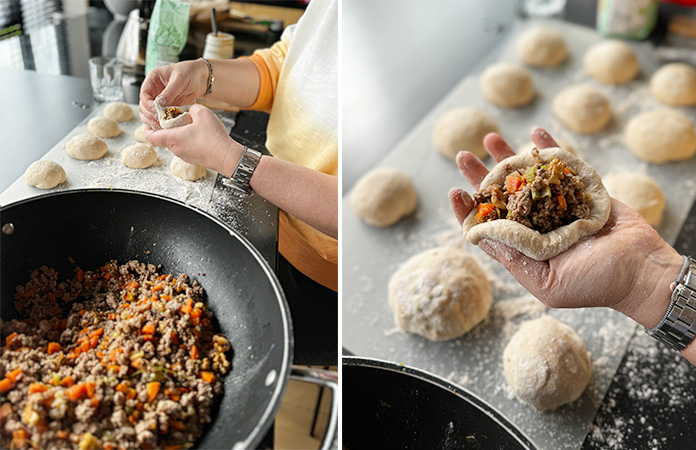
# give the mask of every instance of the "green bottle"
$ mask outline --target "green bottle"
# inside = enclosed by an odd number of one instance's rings
[[[639,40],[647,38],[654,28],[657,20],[658,12],[658,0],[599,0],[597,8],[597,22],[596,26],[599,33],[605,36]]]

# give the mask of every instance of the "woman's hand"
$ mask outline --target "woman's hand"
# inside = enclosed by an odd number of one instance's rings
[[[684,260],[674,249],[661,239],[659,235],[638,213],[612,198],[610,217],[605,226],[596,234],[580,241],[566,251],[547,261],[536,261],[514,249],[497,241],[486,239],[479,241],[479,247],[502,264],[528,291],[548,306],[568,308],[605,306],[618,310],[649,328],[655,327],[665,313],[671,295],[670,284],[677,278]],[[457,165],[476,190],[488,172],[484,165],[469,152],[461,152],[457,157]],[[474,200],[462,189],[453,189],[450,193],[451,205],[460,224],[474,207]],[[483,140],[487,149],[497,162],[515,154],[498,134],[490,134]],[[536,127],[530,134],[537,148],[545,148],[558,146],[545,130]]]
[[[193,105],[189,111],[193,123],[182,126],[155,131],[145,128],[145,136],[152,145],[167,147],[177,156],[189,163],[206,167],[229,177],[242,155],[243,147],[230,138],[224,125],[216,115],[206,107],[199,105]]]
[[[205,94],[207,87],[209,72],[207,65],[203,60],[181,62],[157,68],[148,74],[141,87],[139,108],[141,120],[153,130],[160,129],[156,110],[153,103],[156,99],[162,106],[176,106],[193,104],[199,98]]]

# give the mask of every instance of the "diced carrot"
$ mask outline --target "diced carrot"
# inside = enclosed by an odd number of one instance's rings
[[[33,290],[28,290],[24,293],[24,297],[28,299],[29,298],[33,297],[35,293],[34,292]]]
[[[113,275],[109,272],[105,273],[104,272],[103,278],[106,280],[110,280],[112,276]]]
[[[215,380],[215,374],[209,371],[201,371],[199,374],[200,378],[204,380],[206,382],[210,384],[211,383]]]
[[[120,354],[123,353],[123,349],[119,348],[114,348],[110,353],[110,360],[114,362],[117,362]]]
[[[104,331],[103,328],[98,328],[89,333],[89,336],[98,336],[102,335]]]
[[[147,334],[154,334],[156,330],[154,325],[148,324],[142,327],[142,333]]]
[[[172,330],[171,335],[171,339],[173,344],[178,345],[180,344],[180,341],[178,336],[176,332]]]
[[[129,388],[125,385],[121,383],[120,383],[116,386],[115,390],[119,392],[123,392],[125,394],[128,389]]]
[[[96,348],[98,345],[99,341],[99,337],[98,335],[94,335],[89,338],[89,342],[90,348]]]
[[[158,394],[160,389],[160,383],[155,381],[156,382],[150,382],[146,384],[147,398],[148,403],[152,403],[154,401]]]
[[[22,429],[18,429],[18,430],[13,431],[12,436],[13,434],[13,443],[17,446],[23,446],[23,441],[25,441],[29,439],[29,434],[26,430]]]
[[[85,340],[81,343],[80,347],[83,352],[88,352],[91,348],[91,346],[89,340],[87,340],[89,339]]]
[[[130,366],[138,370],[142,368],[143,364],[143,359],[141,358],[136,358],[135,360],[131,361]]]
[[[140,444],[140,446],[141,450],[151,450],[153,449],[152,445],[146,442],[144,442]]]
[[[171,297],[168,295],[163,294],[160,298],[163,300],[167,301],[171,300]]]
[[[115,364],[108,364],[107,367],[107,371],[112,372],[110,371],[117,372],[120,370],[120,366]]]
[[[133,289],[133,290],[138,288],[139,287],[139,283],[136,281],[134,280],[130,282],[126,285],[127,290],[128,289]]]
[[[152,291],[155,292],[159,291],[164,289],[164,285],[160,283],[152,288]]]
[[[559,203],[559,207],[563,210],[567,208],[567,203],[565,198],[564,195],[560,194],[557,197]]]
[[[128,388],[126,394],[126,398],[130,400],[133,399],[135,399],[137,395],[137,391],[133,388]]]
[[[60,329],[64,329],[63,330],[67,328],[67,319],[61,319],[60,322]]]
[[[53,292],[49,292],[47,295],[47,300],[50,302],[56,302],[56,297],[54,293]]]
[[[185,303],[179,310],[185,314],[187,314],[191,312],[193,308],[193,300],[190,298],[188,298]]]
[[[152,341],[154,339],[153,335],[149,334],[143,334],[142,337],[144,341],[149,342],[147,341]]]
[[[84,272],[82,269],[78,269],[76,273],[76,279],[78,282],[82,282],[84,278]]]
[[[16,332],[14,332],[12,333],[6,337],[6,343],[7,347],[11,347],[18,337],[18,333]]]
[[[58,315],[60,311],[60,307],[57,304],[53,304],[55,305],[51,308],[50,313],[53,315]]]
[[[48,345],[47,349],[47,353],[50,355],[55,353],[61,351],[61,346],[59,343],[55,342],[50,342]]]
[[[181,450],[183,449],[183,445],[179,444],[164,444],[163,449],[166,450]]]
[[[64,439],[64,440],[69,438],[69,432],[66,430],[57,430],[56,433],[56,438],[59,439]]]
[[[87,396],[91,398],[94,396],[96,387],[95,383],[91,382],[92,381],[87,381],[85,384],[86,392]]]
[[[169,423],[170,427],[175,429],[179,431],[186,431],[187,428],[185,424],[179,421],[175,420],[171,420]]]
[[[73,377],[71,376],[67,376],[61,380],[61,386],[65,387],[67,388],[72,386],[75,385],[75,381]]]
[[[13,409],[12,404],[8,402],[7,402],[1,405],[0,408],[0,420],[3,420],[8,416],[14,412]]]
[[[6,377],[13,382],[17,382],[21,380],[23,375],[22,368],[18,368],[6,374]]]
[[[85,384],[81,383],[70,387],[66,391],[66,396],[71,400],[76,401],[82,399],[85,395],[87,390]]]
[[[135,408],[137,409],[135,410],[142,411],[144,408],[144,404],[141,402],[137,402]]]
[[[103,445],[104,450],[112,450],[116,449],[116,447],[114,443],[110,442],[105,442]]]
[[[523,181],[519,178],[514,176],[509,176],[506,180],[506,188],[507,192],[511,194],[517,192],[521,186]]]
[[[92,397],[91,399],[91,403],[93,407],[93,408],[98,409],[99,405],[99,399],[96,397]]]
[[[49,389],[45,384],[39,383],[31,383],[29,386],[29,394],[44,392]]]
[[[80,310],[79,313],[80,316],[84,316],[85,315],[87,311],[84,309],[82,310]]]
[[[477,206],[477,215],[476,213],[475,218],[477,221],[481,220],[491,212],[495,210],[495,206],[493,204],[489,203],[482,203]]]
[[[190,350],[190,357],[195,360],[198,359],[199,353],[197,346],[193,345]]]
[[[14,386],[13,382],[7,378],[3,378],[5,379],[0,380],[0,393],[5,393],[11,390]]]
[[[45,420],[40,420],[35,426],[37,431],[41,434],[45,433],[48,429],[48,426]]]

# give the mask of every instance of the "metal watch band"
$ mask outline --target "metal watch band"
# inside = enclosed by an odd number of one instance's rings
[[[676,350],[681,350],[691,343],[696,335],[696,260],[688,257],[688,268],[684,276],[680,276],[673,292],[668,310],[659,324],[654,328],[645,332]]]
[[[212,66],[209,60],[203,57],[199,58],[202,59],[207,65],[209,70],[209,74],[207,87],[206,91],[203,96],[205,96],[211,93],[212,91],[212,87],[214,80],[214,78]]]
[[[232,175],[228,178],[224,180],[224,184],[248,194],[252,192],[250,185],[250,180],[255,169],[261,157],[261,153],[255,150],[249,149],[245,145],[244,152],[237,165]]]

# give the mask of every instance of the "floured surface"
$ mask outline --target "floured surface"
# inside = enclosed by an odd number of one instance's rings
[[[544,22],[562,33],[569,47],[569,59],[559,67],[552,69],[530,69],[538,95],[530,106],[518,109],[499,108],[486,101],[478,86],[478,78],[487,65],[496,61],[516,61],[513,36],[534,23],[520,23],[510,34],[509,38],[454,89],[379,165],[397,168],[411,175],[420,200],[415,213],[392,228],[376,229],[363,224],[349,209],[349,193],[343,200],[343,241],[351,244],[343,247],[343,346],[352,353],[407,364],[445,377],[469,389],[492,404],[543,449],[580,448],[615,373],[636,326],[634,322],[615,312],[605,309],[555,310],[532,306],[530,295],[497,263],[477,248],[464,241],[449,205],[448,192],[453,186],[472,190],[453,162],[442,157],[432,144],[432,128],[437,118],[450,108],[468,105],[481,108],[495,119],[503,135],[515,149],[529,141],[529,130],[534,126],[543,126],[554,136],[566,139],[578,149],[579,154],[603,176],[613,172],[632,171],[647,173],[661,185],[667,202],[663,224],[657,231],[669,242],[673,244],[694,199],[696,183],[691,176],[696,170],[696,158],[683,163],[656,166],[639,160],[623,144],[622,127],[637,113],[662,106],[650,96],[647,80],[658,65],[651,58],[651,46],[646,43],[629,43],[638,53],[642,71],[636,80],[624,86],[612,87],[597,84],[582,67],[582,57],[586,49],[602,39],[594,30],[556,21]],[[390,277],[404,261],[418,252],[444,244],[461,246],[477,258],[492,283],[494,301],[490,321],[461,338],[439,343],[398,331],[387,302],[387,285]],[[504,347],[521,322],[542,314],[550,314],[572,327],[584,341],[591,356],[593,374],[588,388],[578,402],[551,412],[538,412],[509,397],[502,369],[502,354]],[[606,130],[594,135],[580,135],[567,130],[550,111],[554,94],[574,83],[586,83],[596,87],[609,97],[614,117]],[[490,168],[496,163],[489,157],[484,163]],[[694,120],[694,111],[681,109]]]

